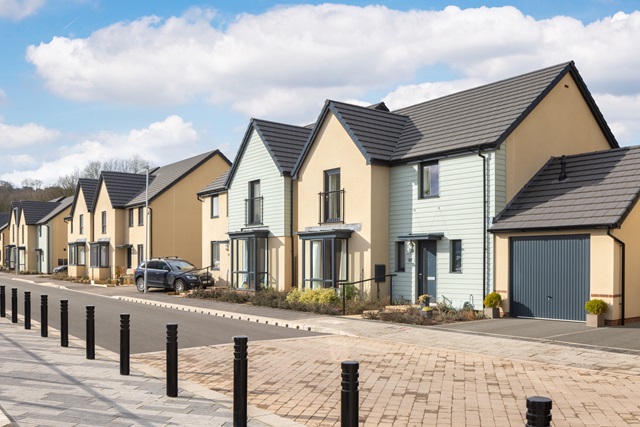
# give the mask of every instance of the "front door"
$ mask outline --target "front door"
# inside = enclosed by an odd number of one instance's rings
[[[417,296],[428,294],[435,300],[437,291],[436,280],[436,257],[437,241],[433,240],[427,240],[423,241],[419,241],[418,248],[418,267]]]

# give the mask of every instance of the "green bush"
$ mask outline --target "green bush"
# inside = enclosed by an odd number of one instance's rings
[[[599,315],[605,313],[608,307],[607,303],[600,299],[593,299],[586,302],[585,307],[586,311],[590,314]]]
[[[502,298],[500,294],[496,292],[492,292],[485,297],[484,302],[484,306],[488,308],[497,308],[501,306],[502,302]]]
[[[354,284],[345,284],[340,287],[339,297],[342,298],[342,294],[344,291],[345,297],[347,300],[351,300],[358,296],[358,291]]]

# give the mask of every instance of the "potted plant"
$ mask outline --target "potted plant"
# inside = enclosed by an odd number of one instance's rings
[[[484,309],[484,313],[486,317],[492,319],[500,317],[500,307],[502,303],[502,298],[500,294],[496,292],[492,292],[486,296],[483,302],[485,307]]]
[[[433,311],[431,307],[425,306],[419,312],[421,317],[424,317],[428,319],[431,319],[433,315]]]
[[[423,294],[418,297],[418,303],[419,303],[421,308],[429,307],[431,296],[427,294]]]
[[[600,299],[593,299],[585,303],[585,308],[587,312],[587,326],[592,327],[600,327],[604,326],[605,322],[605,313],[608,307],[607,303]]]

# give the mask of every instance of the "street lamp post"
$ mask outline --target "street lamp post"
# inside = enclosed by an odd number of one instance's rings
[[[148,230],[149,212],[148,199],[149,177],[149,169],[147,166],[146,171],[146,175],[145,198],[145,241],[144,248],[145,256],[144,279],[144,292],[146,295],[148,287],[147,283],[147,276],[148,254]]]

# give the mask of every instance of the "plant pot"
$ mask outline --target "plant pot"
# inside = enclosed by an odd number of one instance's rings
[[[586,325],[589,327],[601,327],[605,326],[605,315],[603,314],[595,315],[597,314],[587,314]]]
[[[488,319],[500,318],[500,309],[497,307],[485,307],[484,309],[484,313],[485,317],[490,318]]]

